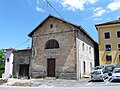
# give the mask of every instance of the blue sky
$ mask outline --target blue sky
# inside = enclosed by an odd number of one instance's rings
[[[8,48],[12,48],[21,49],[26,48],[31,45],[31,38],[27,36],[36,26],[40,24],[40,22],[46,18],[49,14],[59,17],[55,11],[48,5],[47,6],[46,0],[1,0],[0,3],[0,49]],[[95,24],[97,24],[102,23],[107,21],[119,19],[120,15],[120,0],[48,0],[53,6],[61,15],[64,19],[71,22],[72,23],[82,26],[91,37],[96,41],[98,41],[98,38],[97,31],[95,28]],[[29,41],[26,40],[30,39]],[[26,42],[23,44],[21,43]]]

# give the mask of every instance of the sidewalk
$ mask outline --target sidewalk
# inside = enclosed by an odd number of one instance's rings
[[[10,78],[6,81],[8,82],[3,84],[3,85],[7,85],[10,86],[14,84],[15,82],[19,82],[21,80],[19,79]]]
[[[37,87],[73,87],[73,86],[77,87],[87,84],[90,79],[86,78],[88,79],[84,78],[86,79],[77,80],[73,80],[59,79],[28,79],[30,80],[24,79],[16,79],[12,78],[8,79],[8,82],[3,85],[10,86],[22,86]]]

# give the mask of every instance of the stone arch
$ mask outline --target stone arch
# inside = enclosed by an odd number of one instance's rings
[[[45,45],[45,49],[54,49],[59,48],[59,44],[57,40],[53,39],[52,39],[48,41],[47,42]]]

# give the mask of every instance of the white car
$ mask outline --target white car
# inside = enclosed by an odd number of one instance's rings
[[[99,70],[94,70],[91,74],[91,79],[92,81],[101,80],[103,81],[108,78],[108,75],[103,73],[103,70],[101,69]]]
[[[115,68],[112,73],[111,79],[109,80],[114,81],[118,80],[117,81],[119,80],[120,82],[120,68]]]

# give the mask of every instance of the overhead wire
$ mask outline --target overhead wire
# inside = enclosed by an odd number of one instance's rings
[[[47,4],[59,15],[64,21],[64,18],[62,16],[53,6],[48,0],[46,0]],[[30,40],[31,39],[29,39],[25,41],[15,47],[16,48],[22,45]]]
[[[53,6],[48,0],[46,0],[47,4],[59,15],[64,21],[64,18],[62,16]]]
[[[17,48],[30,40],[31,39],[29,39],[25,41],[15,47],[16,48]]]

